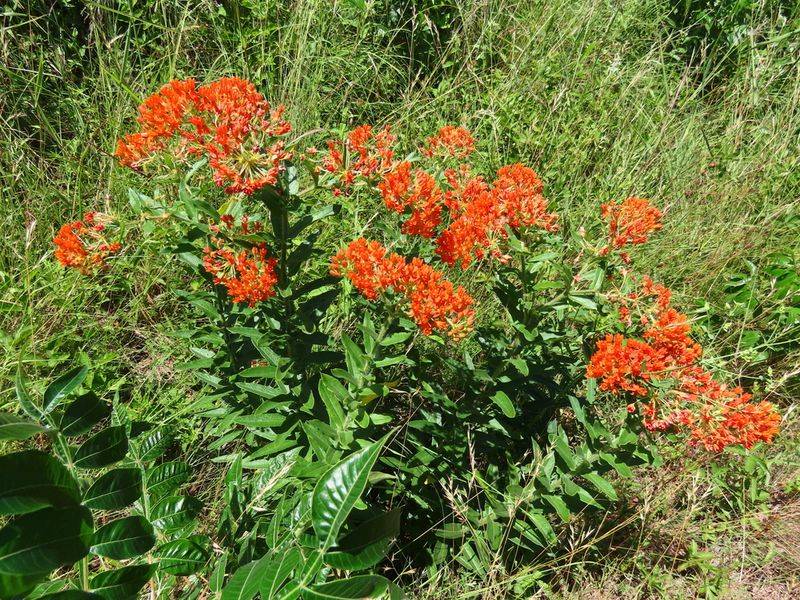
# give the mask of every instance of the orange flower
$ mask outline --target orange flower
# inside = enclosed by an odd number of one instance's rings
[[[443,194],[433,176],[422,170],[415,170],[412,184],[410,162],[401,162],[391,171],[386,174],[378,187],[381,192],[387,208],[401,214],[410,207],[411,214],[402,227],[403,232],[412,235],[417,235],[428,238],[433,237],[436,229],[441,221]]]
[[[547,202],[542,193],[542,182],[533,170],[520,164],[514,164],[499,169],[497,178],[490,188],[479,178],[466,179],[465,183],[456,171],[451,171],[446,174],[449,181],[458,186],[447,201],[452,211],[459,215],[437,239],[437,252],[444,263],[452,265],[460,261],[462,268],[466,268],[474,258],[482,258],[488,250],[493,256],[503,256],[498,247],[498,241],[508,237],[506,226],[514,228],[527,227],[538,227],[548,231],[557,231],[557,215],[547,212]]]
[[[430,335],[435,330],[446,331],[454,339],[462,339],[472,330],[474,319],[473,300],[461,286],[457,288],[449,281],[445,279],[443,274],[416,257],[405,267],[402,285],[402,289],[409,302],[409,313],[425,335]]]
[[[601,216],[609,223],[609,245],[601,251],[601,255],[605,255],[612,249],[620,249],[626,246],[645,243],[651,233],[662,228],[662,212],[650,204],[649,200],[635,197],[631,197],[619,204],[609,203],[601,205]],[[625,262],[629,261],[627,254],[622,253],[622,257]]]
[[[88,212],[82,220],[62,225],[53,240],[56,247],[55,257],[59,263],[68,268],[74,268],[84,274],[91,274],[107,268],[107,259],[121,250],[121,242],[109,242],[107,238],[107,226],[113,222],[112,218],[107,215],[95,212]]]
[[[504,218],[509,225],[514,228],[525,227],[538,227],[550,232],[558,230],[557,215],[547,212],[547,202],[543,195],[543,185],[537,174],[531,169],[519,163],[501,167],[498,171],[498,177],[493,186],[497,201],[501,205]]]
[[[425,144],[420,150],[422,154],[428,157],[432,157],[437,155],[462,159],[468,157],[475,149],[475,141],[470,132],[466,128],[447,125],[439,130],[436,135],[427,138]]]
[[[273,110],[251,82],[237,78],[224,78],[198,88],[192,80],[170,82],[157,93],[146,99],[139,109],[140,131],[126,136],[119,141],[115,154],[122,164],[134,168],[140,168],[152,156],[164,150],[177,135],[177,142],[172,151],[173,157],[181,159],[191,156],[207,156],[214,181],[228,192],[250,194],[266,185],[273,185],[284,168],[284,162],[292,158],[281,138],[291,131],[291,125],[282,118],[283,106]]]
[[[392,293],[425,335],[430,335],[435,330],[444,331],[454,339],[462,339],[472,328],[474,319],[473,300],[462,287],[456,287],[438,271],[417,257],[408,262],[401,256],[388,252],[380,243],[359,238],[341,250],[332,258],[330,271],[334,276],[347,277],[368,300],[376,300],[380,295]]]
[[[641,313],[644,341],[616,334],[599,341],[587,367],[587,377],[600,379],[600,389],[615,393],[626,392],[651,400],[642,407],[643,425],[651,431],[675,429],[685,432],[691,445],[700,445],[711,451],[720,451],[727,445],[740,444],[748,448],[759,441],[770,442],[777,433],[780,417],[769,402],[751,403],[751,396],[739,388],[730,388],[713,379],[712,374],[697,364],[702,352],[702,347],[691,339],[688,318],[670,305],[670,290],[644,277],[641,294],[631,294],[625,301],[631,301]],[[671,382],[673,388],[666,393],[650,386],[656,382]],[[640,300],[654,297],[653,306],[643,307]],[[631,310],[625,305],[628,317]]]
[[[370,181],[388,171],[393,167],[394,147],[397,137],[391,133],[391,128],[387,126],[375,133],[371,125],[360,125],[348,133],[342,149],[341,143],[331,140],[327,142],[328,151],[321,161],[321,169],[335,176],[337,181],[334,187],[334,193],[339,194],[348,190],[358,179]]]
[[[363,238],[358,238],[342,249],[332,258],[330,269],[332,275],[340,277],[347,277],[359,291],[369,300],[375,300],[381,294],[398,286],[402,280],[405,261],[399,255],[393,254],[389,255],[387,250],[378,241],[369,241]]]
[[[233,303],[246,303],[251,307],[274,296],[277,279],[275,268],[277,260],[268,256],[268,251],[265,243],[260,243],[248,248],[236,250],[224,237],[213,236],[211,240],[211,244],[204,249],[203,264],[205,270],[213,276],[214,283],[225,287]],[[236,233],[247,234],[258,231],[262,228],[258,222],[250,223],[245,216],[237,230],[231,217],[227,216],[222,218],[222,226],[213,226],[211,230],[229,237]]]

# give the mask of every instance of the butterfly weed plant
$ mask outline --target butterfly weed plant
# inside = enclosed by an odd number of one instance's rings
[[[641,466],[658,464],[660,444],[721,456],[724,449],[772,442],[781,418],[773,407],[709,369],[688,317],[675,306],[669,289],[636,270],[634,248],[656,236],[665,216],[655,202],[635,196],[599,205],[594,226],[575,230],[545,195],[545,184],[531,166],[513,162],[487,174],[472,160],[481,144],[462,126],[446,125],[423,140],[403,140],[389,127],[360,126],[322,139],[318,132],[297,132],[249,81],[230,77],[202,85],[192,79],[171,82],[141,103],[136,129],[118,142],[116,159],[142,175],[142,185],[129,191],[130,214],[91,213],[60,228],[53,244],[66,277],[100,277],[112,262],[135,248],[143,260],[174,261],[186,270],[185,286],[174,294],[197,312],[192,326],[173,333],[194,357],[178,367],[193,372],[205,407],[203,421],[212,439],[206,453],[225,465],[220,514],[197,535],[191,530],[201,506],[178,491],[190,475],[181,461],[155,463],[153,432],[136,434],[135,424],[116,421],[112,409],[82,387],[85,370],[73,371],[47,388],[43,404],[34,403],[19,383],[19,402],[27,416],[3,415],[5,439],[35,439],[37,449],[6,454],[0,506],[10,518],[0,534],[0,568],[3,596],[130,597],[146,586],[158,591],[168,575],[186,597],[255,598],[331,598],[400,597],[404,566],[441,566],[451,559],[485,577],[487,563],[502,571],[556,557],[562,525],[619,501],[616,483]],[[44,523],[62,510],[71,545],[53,540]],[[127,507],[132,515],[113,521],[91,511]],[[13,465],[28,460],[43,465],[25,473]],[[355,206],[372,216],[363,224],[352,215]],[[103,469],[93,483],[81,469]],[[113,506],[95,502],[104,489]],[[121,543],[123,525],[137,533]]]

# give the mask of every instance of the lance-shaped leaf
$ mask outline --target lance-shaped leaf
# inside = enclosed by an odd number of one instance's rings
[[[259,583],[259,590],[262,600],[267,600],[276,598],[278,592],[293,571],[297,568],[301,561],[302,557],[298,549],[294,548],[286,552],[282,553],[272,558]]]
[[[303,593],[304,600],[329,600],[374,599],[383,597],[389,588],[390,582],[384,577],[377,575],[363,575],[316,585],[306,589]]]
[[[209,560],[208,541],[204,536],[193,536],[189,538],[174,540],[160,546],[152,554],[158,559],[159,570],[173,575],[186,576],[200,571]]]
[[[365,521],[341,538],[334,551],[329,551],[325,556],[326,563],[338,569],[349,570],[355,570],[366,569],[376,564],[383,559],[393,539],[399,534],[400,524],[400,509],[395,509]]]
[[[322,548],[327,549],[333,545],[341,527],[367,485],[369,474],[381,451],[386,438],[384,437],[347,457],[324,474],[316,484],[312,497],[312,525]]]
[[[34,403],[27,389],[24,379],[21,365],[18,367],[15,379],[15,389],[17,400],[22,408],[28,416],[36,420],[40,420],[43,415],[42,409]]]
[[[125,457],[128,447],[128,442],[124,426],[116,426],[104,429],[90,438],[79,447],[75,455],[74,463],[77,468],[100,468],[118,461]]]
[[[9,515],[33,512],[49,506],[64,506],[80,504],[80,494],[78,484],[74,478],[62,464],[50,455],[36,450],[29,450],[0,457],[0,514]]]
[[[142,495],[142,476],[139,468],[122,468],[109,471],[94,482],[84,495],[84,503],[87,507],[97,510],[118,510],[130,505]]]
[[[51,412],[60,402],[64,398],[70,394],[82,384],[88,372],[87,367],[79,367],[73,369],[59,377],[50,384],[45,391],[44,395],[43,412],[46,414]]]
[[[322,374],[319,381],[318,390],[320,396],[325,406],[328,416],[330,425],[336,429],[342,429],[344,422],[344,412],[343,405],[348,401],[349,397],[347,389],[336,379],[330,375],[326,374]]]
[[[34,435],[47,431],[45,427],[31,421],[29,419],[8,413],[0,413],[0,440],[23,440],[31,437]]]
[[[77,436],[85,433],[110,414],[111,409],[109,404],[101,400],[92,392],[89,392],[80,396],[67,406],[60,422],[59,429],[66,436]]]
[[[188,496],[171,496],[164,499],[154,506],[151,510],[150,516],[155,527],[166,532],[170,532],[178,530],[189,524],[197,515],[202,507],[202,504],[195,498]]]
[[[191,470],[188,464],[182,461],[174,461],[161,464],[148,470],[147,474],[146,485],[149,493],[154,496],[160,496],[171,492],[187,482],[191,474]]]
[[[271,555],[266,555],[260,559],[249,563],[239,568],[231,577],[228,583],[222,591],[221,600],[250,600],[259,592],[259,585],[269,566]]]
[[[172,442],[175,436],[171,432],[164,428],[160,428],[147,434],[136,446],[136,452],[142,462],[148,462],[154,460],[163,454]]]
[[[153,527],[144,517],[136,515],[123,518],[107,523],[95,532],[90,549],[94,554],[118,560],[136,557],[142,555],[155,545],[155,537]]]
[[[0,573],[24,576],[48,573],[61,566],[75,563],[87,554],[93,530],[91,512],[82,506],[73,506],[64,508],[49,507],[14,519],[0,531]]]
[[[150,580],[157,565],[141,564],[103,572],[95,576],[90,582],[90,590],[106,600],[130,600],[137,597],[138,593]]]

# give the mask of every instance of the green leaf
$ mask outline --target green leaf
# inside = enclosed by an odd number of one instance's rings
[[[556,452],[563,461],[570,473],[576,469],[577,463],[574,455],[570,448],[565,434],[562,431],[562,435],[557,436],[554,443],[554,448]]]
[[[186,576],[200,571],[209,559],[209,554],[205,540],[202,536],[194,536],[190,538],[174,540],[160,546],[153,552],[153,556],[158,559],[159,570],[176,576]]]
[[[195,498],[188,496],[170,496],[162,500],[151,509],[150,515],[153,525],[158,529],[168,532],[176,531],[186,526],[195,518],[202,508],[202,504]]]
[[[0,413],[0,440],[24,440],[40,433],[47,431],[47,429],[25,418],[7,413]]]
[[[345,419],[343,405],[349,398],[349,394],[346,388],[335,378],[327,374],[322,374],[320,378],[318,389],[321,398],[325,406],[329,419],[329,424],[336,429],[342,429],[344,424]]]
[[[389,581],[384,577],[377,575],[363,575],[316,585],[306,589],[303,593],[304,600],[367,599],[381,598],[389,588]]]
[[[258,593],[260,584],[268,569],[270,562],[271,555],[266,555],[260,559],[249,563],[238,569],[231,577],[228,583],[222,591],[221,600],[250,600]]]
[[[59,429],[66,436],[76,436],[87,432],[96,424],[108,416],[111,412],[111,408],[108,403],[101,401],[93,392],[89,392],[80,396],[67,407],[61,419]]]
[[[611,483],[595,472],[591,472],[582,475],[582,477],[591,483],[595,488],[612,501],[618,500],[618,497]]]
[[[150,580],[157,565],[145,564],[123,567],[119,569],[102,572],[91,579],[90,584],[90,590],[106,600],[131,600],[137,598],[139,592]]]
[[[77,367],[59,377],[50,384],[45,391],[44,395],[43,412],[46,414],[50,413],[58,404],[61,400],[78,388],[84,380],[88,372],[87,367]]]
[[[348,371],[355,380],[359,388],[363,385],[363,377],[367,364],[367,358],[359,346],[346,334],[342,334],[341,339],[345,349],[345,359]]]
[[[117,510],[128,506],[138,499],[142,493],[142,479],[141,470],[137,468],[121,468],[107,472],[93,483],[84,495],[84,503],[87,507],[97,510]]]
[[[40,420],[43,416],[42,409],[35,405],[29,393],[25,384],[21,365],[18,365],[15,380],[15,390],[17,399],[24,412],[30,417],[36,420]]]
[[[155,545],[155,537],[153,527],[144,517],[136,515],[109,522],[95,532],[90,551],[98,555],[118,560],[136,557],[142,555]]]
[[[149,493],[154,496],[161,496],[178,488],[189,480],[191,469],[189,465],[182,461],[165,462],[147,471],[147,488]]]
[[[0,532],[0,573],[24,576],[48,573],[59,567],[76,562],[87,554],[92,534],[92,518],[89,510],[79,506],[62,508],[47,508],[13,519]]]
[[[48,575],[40,574],[23,576],[12,574],[0,573],[0,597],[5,598],[20,598],[25,597]]]
[[[49,506],[64,506],[80,504],[80,495],[78,483],[63,464],[45,452],[30,450],[11,454],[0,457],[0,514],[6,515],[23,514],[36,511]]]
[[[216,595],[222,590],[226,572],[226,568],[228,560],[228,552],[224,551],[217,559],[217,564],[209,578],[209,589]]]
[[[104,429],[90,438],[79,447],[75,455],[74,466],[81,468],[100,468],[118,461],[125,457],[128,449],[128,442],[124,426],[116,426]]]
[[[294,569],[300,564],[302,557],[300,553],[295,547],[287,552],[280,553],[279,557],[271,560],[259,583],[259,587],[260,595],[262,600],[268,600],[274,598],[281,587],[289,577]]]
[[[502,391],[497,391],[492,397],[492,401],[498,406],[506,417],[511,418],[516,417],[516,411],[510,399],[506,393]]]
[[[140,441],[136,447],[140,461],[145,462],[149,462],[154,460],[162,455],[174,440],[174,435],[169,431],[164,428],[160,428],[155,431],[151,432]]]
[[[554,509],[563,522],[568,522],[570,518],[570,511],[565,502],[561,497],[547,494],[543,494],[542,498],[550,504]]]
[[[312,497],[312,525],[322,548],[327,549],[332,546],[342,525],[367,485],[369,474],[381,451],[387,437],[385,437],[346,457],[324,474],[316,484]]]
[[[385,555],[393,539],[399,534],[401,509],[395,509],[365,521],[344,536],[337,545],[335,551],[329,551],[325,556],[325,562],[337,569],[350,570],[366,569],[378,563]]]

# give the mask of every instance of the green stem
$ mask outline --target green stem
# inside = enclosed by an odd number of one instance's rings
[[[82,590],[86,591],[90,591],[89,580],[89,569],[88,556],[87,556],[80,560],[80,572],[81,586]]]

